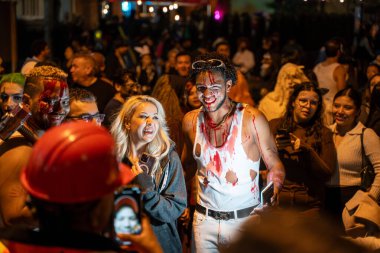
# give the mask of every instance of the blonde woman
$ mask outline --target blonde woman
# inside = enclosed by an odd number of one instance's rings
[[[165,113],[161,104],[155,99],[149,96],[131,96],[124,104],[113,124],[112,123],[111,131],[116,141],[119,159],[131,164],[136,177],[134,181],[142,189],[142,200],[145,212],[150,218],[153,229],[165,253],[166,252],[182,252],[181,244],[176,226],[176,222],[186,207],[186,190],[182,167],[179,157],[174,148],[174,144],[169,138],[168,130],[165,119]]]

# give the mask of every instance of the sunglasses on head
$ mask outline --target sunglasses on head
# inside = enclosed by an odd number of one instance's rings
[[[222,68],[226,68],[225,64],[222,60],[216,59],[211,59],[207,60],[199,60],[192,63],[192,68],[193,70],[208,69],[213,68],[217,68],[221,67]]]

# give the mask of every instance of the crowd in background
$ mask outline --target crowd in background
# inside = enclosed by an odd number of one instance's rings
[[[82,120],[102,125],[110,131],[116,141],[117,158],[133,166],[144,151],[159,157],[148,175],[156,179],[154,185],[139,171],[135,180],[145,192],[143,199],[150,216],[153,230],[165,252],[178,252],[189,248],[188,220],[181,216],[187,206],[194,208],[196,191],[183,174],[180,158],[185,144],[182,135],[182,120],[187,113],[202,106],[195,81],[189,78],[195,58],[210,52],[215,52],[232,62],[236,70],[236,82],[229,91],[229,97],[234,101],[248,104],[259,109],[267,119],[286,173],[279,204],[280,208],[295,208],[300,215],[318,221],[324,213],[343,231],[371,249],[380,249],[380,215],[378,206],[370,211],[376,218],[364,217],[365,222],[354,220],[352,213],[347,213],[344,221],[341,214],[349,202],[356,207],[363,201],[378,203],[380,199],[380,96],[380,29],[377,22],[365,27],[354,48],[346,39],[338,36],[328,38],[321,44],[317,54],[312,55],[305,52],[308,47],[282,31],[265,33],[265,27],[256,27],[257,34],[251,34],[251,20],[245,16],[234,17],[219,26],[231,29],[229,35],[215,33],[209,34],[214,23],[209,22],[200,14],[192,13],[192,22],[157,31],[154,26],[165,26],[165,20],[154,24],[129,18],[120,22],[114,19],[101,25],[102,36],[98,39],[93,33],[80,29],[70,31],[63,55],[53,54],[48,44],[42,39],[35,40],[31,45],[29,56],[18,70],[21,74],[11,74],[1,68],[0,93],[1,113],[3,117],[15,109],[22,100],[22,93],[29,95],[33,115],[35,90],[24,84],[38,78],[60,78],[59,106],[49,97],[58,91],[52,87],[48,88],[40,94],[49,98],[46,102],[45,114],[57,113],[45,122],[41,119],[40,129],[46,130],[65,121]],[[361,185],[360,174],[365,160],[374,167],[375,176],[367,189],[367,200],[358,199],[357,193]],[[139,129],[142,119],[155,121],[158,128]],[[137,117],[135,113],[143,108],[153,113]],[[7,220],[2,217],[2,225],[12,225],[13,220]],[[141,133],[155,135],[147,142]],[[234,36],[234,27],[239,27],[240,31]],[[261,164],[261,171],[265,173],[265,164]],[[177,218],[181,221],[177,227]]]

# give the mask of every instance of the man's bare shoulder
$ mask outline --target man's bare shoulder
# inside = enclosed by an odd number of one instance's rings
[[[19,160],[27,160],[33,149],[31,146],[25,145],[21,145],[19,146],[18,146],[10,148],[0,155],[0,160],[9,162],[12,160],[18,161]]]
[[[252,122],[257,120],[260,121],[267,121],[264,115],[261,111],[256,108],[249,105],[247,105],[244,114],[244,120],[245,122],[250,121]]]
[[[4,180],[19,180],[19,176],[22,169],[27,163],[32,152],[32,146],[22,145],[10,149],[0,155],[0,174],[2,175],[2,179],[0,179],[0,185],[3,185]]]

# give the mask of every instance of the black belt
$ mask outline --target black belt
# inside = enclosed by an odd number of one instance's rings
[[[197,204],[195,209],[200,213],[206,215],[206,210],[208,211],[207,215],[217,220],[226,220],[235,219],[235,211],[217,211],[209,209],[207,209],[204,207],[198,204]],[[236,218],[244,218],[248,216],[249,216],[252,211],[256,206],[252,206],[250,207],[238,210],[236,210]]]

